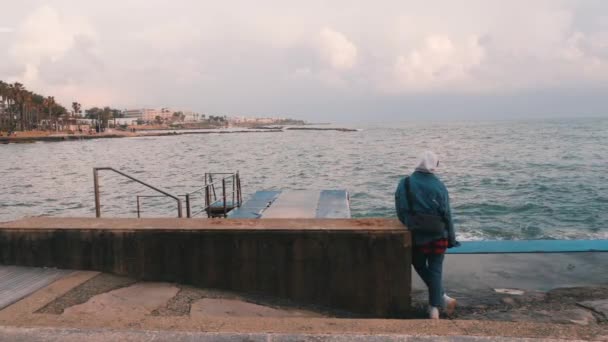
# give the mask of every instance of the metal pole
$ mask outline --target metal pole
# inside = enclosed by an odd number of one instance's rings
[[[223,201],[224,217],[226,217],[226,187],[225,178],[223,178],[222,181],[222,187],[223,197]]]
[[[100,198],[99,189],[98,172],[97,168],[93,168],[94,180],[94,187],[95,201],[96,217],[99,218],[101,217]]]
[[[240,179],[240,175],[238,171],[237,172],[237,176],[236,174],[237,179],[237,183],[238,199],[238,206],[240,207],[242,203],[242,192]]]
[[[180,199],[178,197],[177,201],[178,209],[178,218],[182,218],[183,217],[182,212],[182,204]]]
[[[187,218],[191,218],[190,200],[190,196],[191,195],[187,194],[185,195],[186,209]]]
[[[138,196],[136,196],[137,200],[137,217],[140,218],[140,197]]]
[[[209,197],[209,189],[207,185],[205,188],[205,210],[207,213],[209,219],[210,216]]]
[[[233,208],[237,205],[235,203],[236,191],[236,180],[235,175],[232,175],[232,206]]]

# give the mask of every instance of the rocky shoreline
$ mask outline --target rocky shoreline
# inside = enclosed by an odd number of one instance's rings
[[[458,300],[458,307],[452,319],[467,320],[546,323],[581,325],[586,326],[596,326],[608,328],[608,284],[599,286],[562,288],[557,288],[547,292],[535,291],[511,291],[515,294],[500,293],[493,289],[482,291],[477,290],[472,291],[453,292],[449,294]],[[419,290],[413,292],[412,296],[415,316],[420,319],[426,316],[427,292]]]
[[[327,128],[307,127],[289,127],[285,129],[288,130],[292,130],[313,131],[329,131],[350,132],[355,132],[359,131],[357,129],[343,128]]]
[[[301,127],[274,128],[272,127],[261,127],[257,129],[227,130],[202,130],[196,131],[164,130],[161,132],[146,132],[146,130],[138,132],[126,132],[120,131],[116,133],[102,134],[78,134],[44,135],[26,135],[0,136],[0,144],[19,143],[31,143],[39,141],[48,142],[53,142],[96,139],[117,138],[140,137],[148,137],[171,136],[181,135],[204,134],[226,134],[249,133],[280,133],[289,130],[312,131],[327,131],[350,132],[356,132],[356,129],[342,128],[323,128]]]

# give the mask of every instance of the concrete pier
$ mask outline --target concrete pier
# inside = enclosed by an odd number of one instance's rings
[[[0,264],[100,271],[127,276],[142,280],[173,282],[208,288],[213,288],[278,297],[302,303],[374,317],[399,317],[407,312],[410,306],[411,275],[410,234],[401,224],[394,220],[382,219],[242,219],[220,220],[196,219],[106,219],[73,218],[35,218],[0,224]]]

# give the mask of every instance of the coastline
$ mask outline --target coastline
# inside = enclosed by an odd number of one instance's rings
[[[174,130],[165,132],[138,132],[134,133],[130,132],[125,132],[102,134],[93,134],[89,135],[81,134],[44,135],[18,136],[0,136],[0,144],[19,143],[31,143],[40,141],[47,142],[55,142],[75,140],[86,140],[95,139],[118,138],[148,137],[163,136],[172,136],[198,134],[221,134],[244,133],[274,133],[283,132],[283,130],[272,130],[266,129],[264,130],[252,130],[216,131],[207,130],[203,131],[197,131],[179,132],[178,130]]]
[[[24,132],[17,132],[18,135],[10,136],[0,136],[0,144],[19,143],[31,143],[40,141],[45,142],[54,142],[78,140],[103,139],[110,138],[151,137],[203,134],[225,134],[248,133],[282,133],[289,130],[298,131],[326,131],[349,132],[356,132],[359,130],[346,128],[322,128],[300,127],[274,128],[266,127],[254,129],[240,129],[230,130],[208,129],[193,130],[183,129],[160,129],[148,130],[144,129],[137,132],[115,131],[111,133],[93,134],[56,134],[52,135],[38,134],[30,134],[20,135]]]

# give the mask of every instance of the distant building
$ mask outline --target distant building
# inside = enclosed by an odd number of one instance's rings
[[[155,121],[157,117],[164,119],[170,119],[173,115],[174,111],[168,108],[154,109],[141,108],[143,109],[130,109],[123,112],[125,118],[140,120],[147,122],[151,122]]]
[[[183,111],[184,117],[184,121],[189,122],[197,122],[205,119],[205,115],[204,114],[200,114],[192,111]]]
[[[143,120],[143,116],[145,109],[132,109],[130,110],[124,110],[123,112],[124,118],[127,118],[139,120]]]
[[[275,118],[265,117],[267,118],[252,117],[237,116],[229,118],[229,122],[235,124],[273,124],[284,120],[284,118]]]

